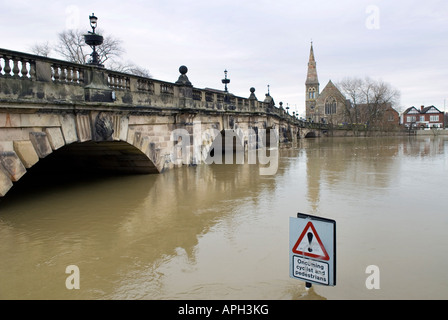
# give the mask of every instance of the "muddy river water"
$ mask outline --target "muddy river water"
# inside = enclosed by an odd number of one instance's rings
[[[448,137],[401,137],[397,138],[344,138],[300,140],[297,145],[280,151],[278,169],[274,175],[260,175],[257,164],[217,164],[178,168],[156,175],[85,176],[77,175],[36,177],[31,169],[0,203],[0,299],[327,299],[448,299]],[[335,219],[337,226],[337,285],[333,287],[315,285],[306,291],[304,282],[289,277],[289,217],[294,217],[299,212]],[[376,266],[378,271],[378,288],[369,289],[366,283],[369,266]],[[79,284],[79,290],[67,287]]]

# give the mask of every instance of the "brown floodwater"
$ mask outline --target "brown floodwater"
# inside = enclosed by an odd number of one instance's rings
[[[0,202],[0,299],[343,299],[448,299],[448,137],[402,137],[398,138],[344,138],[301,140],[295,147],[280,150],[278,169],[275,175],[260,175],[257,164],[233,164],[186,166],[155,175],[85,176],[79,173],[53,176],[32,169]],[[315,285],[307,291],[304,282],[289,277],[289,217],[295,217],[299,211],[336,220],[337,236],[337,285],[333,287]],[[378,268],[377,279],[378,289],[369,289],[365,282],[371,274],[365,271],[372,265]],[[67,289],[66,280],[77,275],[79,289]],[[66,267],[78,266],[79,273],[66,272]]]

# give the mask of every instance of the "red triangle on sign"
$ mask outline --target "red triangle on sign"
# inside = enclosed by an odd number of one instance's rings
[[[298,240],[292,249],[293,253],[303,255],[308,257],[315,258],[322,260],[329,260],[330,258],[315,228],[311,221],[305,226],[303,231]]]

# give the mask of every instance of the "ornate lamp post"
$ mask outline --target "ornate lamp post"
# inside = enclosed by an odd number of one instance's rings
[[[222,83],[225,84],[225,92],[228,93],[228,91],[227,84],[230,83],[230,79],[227,78],[227,72],[229,71],[225,70],[224,73],[225,73],[225,77],[226,78],[222,79]]]
[[[96,46],[102,45],[103,41],[103,36],[100,35],[95,33],[95,30],[97,26],[97,22],[98,18],[92,13],[93,14],[89,17],[91,28],[92,28],[92,32],[88,31],[88,32],[89,33],[84,35],[85,43],[91,47],[93,51],[91,54],[91,60],[86,64],[99,67],[104,67],[100,62],[99,54],[96,51]]]

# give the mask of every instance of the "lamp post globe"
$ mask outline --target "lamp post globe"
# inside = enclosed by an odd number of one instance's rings
[[[95,33],[95,29],[97,26],[97,21],[98,19],[94,14],[93,12],[91,16],[89,16],[90,24],[93,30],[93,33]]]

